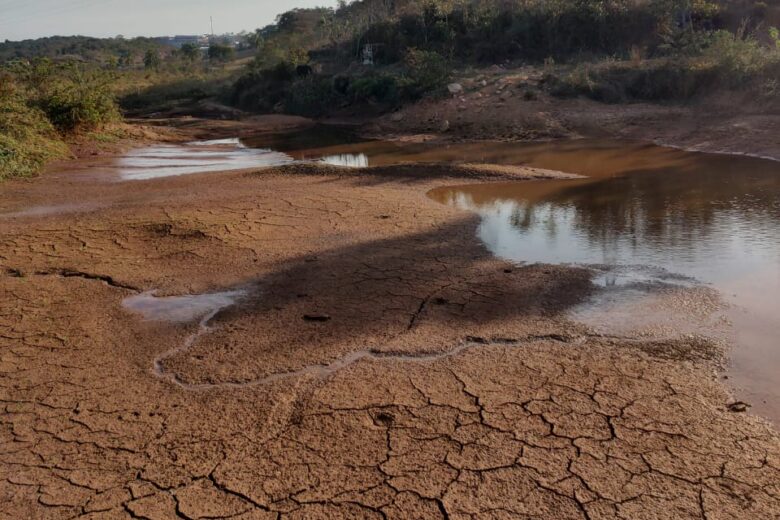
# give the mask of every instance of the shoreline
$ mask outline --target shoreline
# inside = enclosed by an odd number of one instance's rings
[[[488,172],[444,165],[378,167],[357,171],[315,164],[295,164],[261,170],[162,178],[130,184],[68,181],[45,175],[0,193],[0,204],[58,196],[106,202],[89,213],[65,213],[1,220],[0,342],[7,348],[0,367],[9,384],[2,389],[9,455],[0,455],[0,469],[16,476],[2,487],[7,515],[64,517],[99,511],[148,517],[183,512],[189,516],[265,518],[333,516],[437,518],[487,514],[496,502],[516,515],[576,518],[688,511],[733,511],[760,517],[780,508],[780,496],[763,484],[780,477],[780,434],[755,416],[727,411],[728,390],[708,362],[664,357],[663,345],[631,346],[622,338],[596,337],[585,348],[573,340],[588,331],[564,315],[592,291],[591,274],[582,268],[540,264],[518,266],[492,256],[472,233],[480,217],[430,201],[425,193],[446,183],[517,179],[539,174],[521,169]],[[236,305],[191,322],[147,321],[121,307],[127,287],[188,296],[248,284],[256,288]],[[252,378],[272,378],[264,385],[192,394],[149,373],[154,360],[186,385],[223,385]],[[478,346],[429,360],[424,367],[402,362],[405,357],[441,351],[464,342]],[[272,377],[320,366],[328,376]],[[338,361],[363,352],[370,354],[343,366]],[[169,349],[195,338],[185,349]]]

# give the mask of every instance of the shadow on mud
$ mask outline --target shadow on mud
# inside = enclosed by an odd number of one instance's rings
[[[217,312],[211,322],[211,329],[185,351],[165,359],[165,371],[177,373],[177,379],[186,383],[246,382],[316,364],[325,364],[357,350],[414,354],[444,351],[468,337],[502,338],[522,331],[532,319],[537,330],[544,318],[561,313],[584,298],[592,288],[587,270],[538,265],[517,267],[495,259],[473,239],[473,226],[461,220],[428,232],[364,242],[330,250],[314,256],[301,256],[285,262],[286,267],[240,286],[247,293],[237,304]]]

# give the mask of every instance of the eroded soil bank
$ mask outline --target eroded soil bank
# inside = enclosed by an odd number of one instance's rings
[[[492,256],[474,234],[480,217],[430,200],[425,193],[438,186],[538,176],[538,171],[436,165],[364,168],[296,164],[265,169],[187,175],[132,182],[105,179],[82,163],[29,182],[6,183],[0,196],[0,207],[12,209],[54,201],[81,207],[0,219],[0,374],[0,398],[3,404],[0,458],[0,513],[10,518],[775,518],[780,507],[780,437],[766,422],[728,406],[731,397],[715,377],[712,357],[693,339],[672,344],[595,334],[564,314],[592,291],[590,271],[545,265],[517,266]],[[157,296],[231,292],[235,306],[215,297],[190,319],[147,320],[123,306],[125,299],[154,289]]]

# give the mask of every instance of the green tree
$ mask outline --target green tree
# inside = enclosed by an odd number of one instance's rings
[[[144,65],[146,69],[158,69],[161,63],[161,59],[158,51],[150,49],[145,52],[144,58]]]
[[[235,52],[233,48],[228,45],[220,44],[213,44],[209,46],[208,53],[208,57],[210,60],[223,63],[229,61],[233,57]]]
[[[199,47],[193,43],[186,43],[181,46],[179,51],[181,56],[187,61],[191,62],[195,62],[200,58],[201,54]]]

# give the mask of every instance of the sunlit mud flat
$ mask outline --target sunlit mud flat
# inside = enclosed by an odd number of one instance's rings
[[[157,377],[182,385],[176,375],[165,370],[164,361],[173,356],[190,348],[202,335],[206,334],[211,330],[210,321],[221,311],[236,304],[243,297],[247,294],[246,290],[237,289],[230,291],[177,296],[157,297],[153,291],[128,297],[123,302],[124,307],[129,310],[141,314],[146,320],[179,323],[186,323],[198,321],[196,330],[186,338],[181,345],[175,346],[154,359],[153,372]]]
[[[161,145],[136,149],[129,152],[118,160],[114,167],[123,181],[145,180],[173,176],[283,165],[294,160],[289,155],[268,149],[252,149],[244,147],[237,139],[218,140],[194,142],[182,145]]]
[[[780,163],[753,158],[691,153],[645,145],[603,146],[594,149],[568,144],[558,147],[548,144],[545,151],[524,146],[529,165],[588,175],[586,179],[487,184],[434,189],[429,195],[435,200],[481,214],[478,237],[497,256],[518,262],[592,265],[598,267],[597,285],[602,287],[592,301],[571,311],[574,316],[605,331],[667,337],[673,334],[705,334],[722,337],[726,329],[735,347],[730,355],[730,375],[732,381],[757,412],[780,421],[780,296]]]

